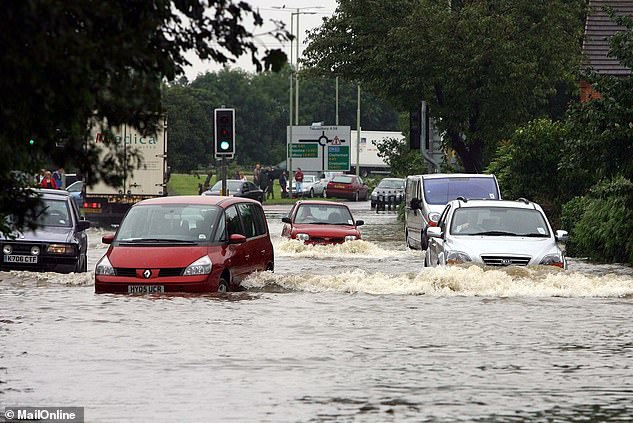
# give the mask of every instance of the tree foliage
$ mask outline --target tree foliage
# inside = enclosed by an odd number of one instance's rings
[[[250,54],[259,68],[281,68],[285,60],[282,51],[266,51],[261,61],[251,33],[241,24],[247,19],[257,26],[263,25],[262,17],[245,2],[229,0],[118,0],[108,1],[22,0],[0,8],[1,79],[0,86],[4,99],[0,104],[0,154],[9,159],[0,175],[1,186],[18,187],[14,194],[0,193],[0,220],[10,212],[22,216],[37,202],[23,188],[24,178],[16,178],[12,170],[35,174],[42,167],[58,166],[73,167],[88,177],[88,184],[100,179],[114,183],[121,168],[120,158],[111,154],[107,160],[99,161],[97,152],[84,146],[89,131],[88,122],[91,116],[112,126],[130,124],[146,133],[153,132],[161,107],[161,83],[183,74],[183,66],[188,64],[184,54],[192,49],[199,57],[221,63],[227,63],[244,54]],[[281,39],[288,39],[288,33],[280,27],[273,34]],[[6,233],[8,229],[4,223],[0,223],[0,231]]]
[[[268,165],[275,164],[286,159],[287,127],[289,123],[289,84],[290,70],[286,68],[279,73],[265,72],[255,74],[229,69],[200,75],[190,83],[180,83],[165,87],[164,106],[170,117],[169,147],[170,163],[174,171],[189,171],[214,164],[212,148],[213,132],[210,126],[214,108],[225,106],[236,108],[236,156],[234,161],[243,165],[252,165],[257,162]],[[322,121],[327,125],[334,125],[336,121],[336,107],[335,80],[322,78],[300,79],[299,125],[306,125]],[[361,99],[361,127],[366,130],[399,130],[398,115],[386,102],[364,92]],[[356,128],[357,93],[356,86],[342,81],[339,85],[339,124]],[[295,99],[293,90],[293,117]]]
[[[547,112],[547,102],[556,92],[557,87],[568,85],[579,58],[584,18],[585,0],[555,0],[544,2],[529,0],[486,0],[482,1],[402,0],[388,2],[341,0],[335,14],[309,35],[305,63],[315,73],[340,75],[349,80],[358,81],[371,90],[390,100],[399,110],[408,111],[418,106],[422,99],[430,104],[430,112],[449,147],[456,151],[467,172],[480,172],[495,151],[497,141],[508,137],[517,126]]]

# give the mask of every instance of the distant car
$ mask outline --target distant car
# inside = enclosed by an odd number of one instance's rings
[[[282,218],[284,225],[282,229],[282,237],[300,240],[307,244],[336,244],[361,239],[361,234],[358,227],[364,224],[364,220],[354,220],[350,210],[345,204],[327,201],[311,200],[297,201],[287,216]]]
[[[67,186],[66,191],[68,191],[75,202],[79,210],[83,207],[84,200],[83,195],[83,191],[84,181],[78,180]]]
[[[384,202],[391,202],[394,204],[400,204],[404,198],[405,178],[383,178],[371,193],[371,209],[375,208],[378,201],[382,200]]]
[[[262,203],[264,199],[264,192],[252,182],[235,179],[230,179],[225,182],[227,182],[228,196],[248,198],[256,200]],[[218,181],[208,190],[201,194],[205,196],[221,195],[222,181]]]
[[[42,207],[36,211],[38,228],[33,231],[15,232],[16,239],[9,239],[0,235],[0,247],[2,251],[2,260],[0,264],[0,270],[46,271],[51,272],[67,273],[74,272],[79,273],[87,271],[87,246],[88,242],[85,230],[91,226],[90,222],[81,219],[75,203],[69,193],[63,190],[39,189],[33,191],[41,196]]]
[[[292,193],[293,197],[299,197],[299,196],[312,198],[317,197],[325,197],[325,184],[319,179],[313,175],[304,175],[302,187],[302,192],[297,192],[296,182],[293,178],[292,185]]]
[[[491,200],[471,200],[457,199],[449,202],[442,213],[437,227],[428,227],[429,244],[425,255],[425,265],[430,266],[465,263],[470,263],[491,266],[513,266],[546,265],[567,269],[565,253],[557,244],[566,242],[568,235],[566,231],[559,230],[554,233],[541,207],[536,204],[523,199],[519,201]]]
[[[337,175],[327,184],[326,191],[328,197],[334,197],[347,198],[356,201],[363,200],[367,200],[369,196],[369,188],[363,181],[361,177],[353,175]]]
[[[140,201],[132,206],[122,221],[117,233],[103,236],[102,242],[111,246],[95,267],[95,292],[100,293],[122,293],[135,294],[177,292],[225,292],[239,289],[242,280],[251,273],[258,271],[274,270],[274,253],[262,205],[252,199],[218,196],[169,196]]]

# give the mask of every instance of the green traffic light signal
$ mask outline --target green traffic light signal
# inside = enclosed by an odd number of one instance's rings
[[[33,145],[37,144],[36,143],[35,139],[30,139],[29,141],[29,145],[33,146]]]

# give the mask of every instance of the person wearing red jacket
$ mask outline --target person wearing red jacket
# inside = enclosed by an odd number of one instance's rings
[[[295,181],[295,191],[298,198],[303,192],[303,184],[304,174],[302,173],[301,168],[297,168],[297,170],[294,177]]]
[[[54,178],[52,178],[52,174],[49,170],[45,171],[44,177],[39,185],[43,188],[56,189],[58,189],[57,183],[56,183]]]

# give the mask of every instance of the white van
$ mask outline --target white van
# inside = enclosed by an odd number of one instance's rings
[[[460,196],[466,199],[488,199],[495,200],[502,199],[496,177],[489,174],[425,174],[408,176],[405,185],[405,238],[408,248],[426,250],[428,243],[426,235],[426,227],[435,225],[446,204]]]

